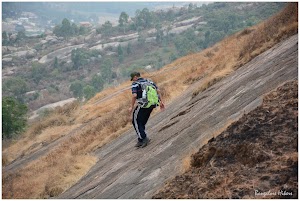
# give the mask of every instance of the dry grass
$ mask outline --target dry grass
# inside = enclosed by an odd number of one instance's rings
[[[96,163],[96,159],[90,155],[93,151],[114,139],[130,128],[132,124],[128,120],[128,109],[130,105],[131,95],[130,89],[122,91],[131,86],[129,81],[117,87],[107,89],[97,95],[85,104],[81,106],[77,103],[64,108],[57,109],[47,117],[31,126],[24,137],[3,150],[3,161],[5,165],[23,154],[29,154],[43,146],[42,142],[50,143],[68,134],[70,135],[45,155],[28,164],[16,173],[8,175],[3,171],[3,198],[45,198],[56,195],[67,189],[79,179]],[[143,77],[150,78],[157,83],[162,92],[164,100],[167,105],[180,95],[192,84],[197,82],[201,83],[194,92],[194,96],[206,89],[222,78],[249,61],[256,55],[277,43],[279,41],[295,33],[298,26],[296,3],[292,3],[283,11],[266,22],[226,38],[216,45],[201,52],[178,59],[172,63],[167,65],[159,71],[150,73],[144,73]],[[185,159],[182,164],[185,170],[190,164],[190,159]],[[73,130],[82,125],[81,130]],[[249,43],[255,39],[255,44]],[[269,26],[273,26],[271,30]]]
[[[244,42],[239,55],[240,61],[240,66],[242,65],[271,47],[275,44],[289,37],[290,36],[298,33],[298,3],[290,3],[280,12],[267,20],[258,25],[255,29],[250,32]],[[240,33],[240,37],[241,35],[246,31]]]
[[[63,154],[58,151],[53,151],[40,159],[40,160],[34,162],[17,172],[9,175],[5,175],[2,180],[3,182],[3,197],[8,198],[22,199],[31,198],[48,198],[51,196],[55,196],[62,192],[73,184],[80,179],[81,175],[84,175],[90,168],[90,167],[96,163],[96,159],[90,156],[84,155],[73,157],[71,153],[69,152]]]

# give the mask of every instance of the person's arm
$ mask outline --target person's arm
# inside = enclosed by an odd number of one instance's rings
[[[129,109],[129,114],[131,115],[133,111],[137,96],[136,92],[135,94],[134,92],[132,95],[131,107]]]
[[[130,117],[131,119],[132,115],[132,111],[133,113],[135,103],[137,98],[138,84],[134,82],[133,84],[132,82],[132,89],[131,87],[132,94],[132,98],[130,108],[128,109]]]
[[[159,89],[157,89],[159,99],[160,105],[160,109],[163,110],[165,109],[164,102],[163,102],[161,93]]]

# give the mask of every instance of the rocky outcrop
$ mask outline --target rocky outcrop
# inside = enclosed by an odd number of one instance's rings
[[[98,50],[102,51],[109,47],[113,47],[111,48],[116,49],[119,45],[123,47],[128,47],[126,46],[130,43],[133,44],[137,42],[139,40],[137,39],[133,39],[131,40],[130,40],[122,42],[113,42],[101,44],[94,46],[89,49],[94,50]]]
[[[34,49],[28,49],[30,50],[25,50],[14,52],[10,54],[5,54],[7,55],[3,56],[2,61],[3,67],[13,66],[14,59],[15,60],[23,60],[23,62],[33,58],[37,55],[37,51]],[[5,51],[6,52],[13,52],[11,51],[16,50],[18,49],[7,48],[6,46]]]
[[[259,199],[266,198],[268,199],[281,198],[285,199],[290,198],[296,199],[298,195],[298,109],[298,80],[286,83],[268,94],[264,97],[263,104],[249,113],[244,115],[241,119],[234,123],[218,136],[212,139],[196,153],[191,157],[191,169],[181,175],[177,176],[171,181],[158,193],[152,198],[169,199],[233,199]]]
[[[3,65],[7,65],[11,64],[12,60],[13,60],[12,57],[7,57],[2,59],[2,63]]]
[[[111,37],[110,40],[117,41],[115,40],[119,41],[123,41],[121,40],[126,41],[138,38],[139,34],[138,36],[138,33],[134,33],[132,34],[124,35],[115,37]]]
[[[61,107],[65,105],[66,104],[71,103],[77,100],[76,98],[70,98],[68,99],[49,104],[42,107],[37,110],[33,111],[30,117],[29,116],[29,120],[32,120],[38,117],[39,117],[39,115],[42,111],[56,108],[57,107]],[[30,92],[27,93],[38,93],[34,91]]]
[[[13,75],[15,73],[16,67],[8,67],[10,68],[6,68],[2,69],[2,78],[4,79],[8,77]],[[2,59],[2,64],[4,65],[5,64],[12,64],[10,63],[12,60],[12,58],[4,58],[6,59]],[[5,60],[10,60],[10,62],[8,63],[4,62],[6,63],[3,62]]]
[[[26,58],[29,59],[33,58],[37,55],[37,51],[35,49],[31,49],[27,51],[26,54]]]
[[[2,46],[2,54],[4,55],[14,52],[18,51],[18,48],[10,46]]]
[[[192,98],[193,87],[188,88],[183,95],[166,108],[166,110],[151,118],[147,125],[149,136],[152,140],[149,146],[142,149],[134,150],[136,135],[133,129],[124,134],[119,138],[97,150],[95,154],[99,159],[97,163],[80,181],[57,198],[69,198],[102,199],[106,198],[115,199],[150,198],[163,186],[164,182],[178,174],[182,165],[182,160],[194,150],[204,145],[207,141],[226,128],[230,123],[234,122],[257,107],[262,104],[262,96],[281,85],[288,80],[297,79],[298,75],[298,35],[296,35],[277,45],[254,59],[205,91]],[[194,85],[200,84],[196,82]]]
[[[176,27],[185,26],[193,24],[196,24],[201,21],[202,17],[200,16],[201,17],[196,17],[189,19],[174,23],[175,28]]]
[[[39,61],[39,63],[43,63],[42,64],[50,62],[54,60],[56,56],[59,60],[60,59],[69,55],[73,49],[80,48],[81,48],[85,45],[83,44],[79,44],[81,45],[76,45],[63,48],[56,50],[42,57]]]

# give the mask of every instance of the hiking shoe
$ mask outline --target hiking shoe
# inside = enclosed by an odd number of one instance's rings
[[[135,146],[136,147],[141,147],[143,144],[143,142],[139,141],[138,141]]]
[[[143,141],[141,146],[139,147],[143,148],[147,146],[150,140],[148,140],[150,139],[146,137]]]

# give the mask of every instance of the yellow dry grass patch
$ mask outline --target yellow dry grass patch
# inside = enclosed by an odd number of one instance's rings
[[[64,136],[70,132],[74,129],[80,126],[81,125],[73,125],[69,126],[57,126],[44,129],[41,134],[36,136],[34,140],[27,138],[17,141],[6,149],[5,148],[2,152],[2,157],[5,158],[7,164],[19,157],[27,155],[36,151],[47,144],[63,136]]]
[[[40,160],[32,162],[20,171],[3,177],[3,198],[10,198],[22,199],[31,198],[47,198],[59,195],[61,193],[68,188],[74,184],[80,179],[82,175],[86,174],[90,167],[94,165],[97,161],[95,157],[84,155],[73,157],[70,152],[64,154],[54,151],[44,157]]]

